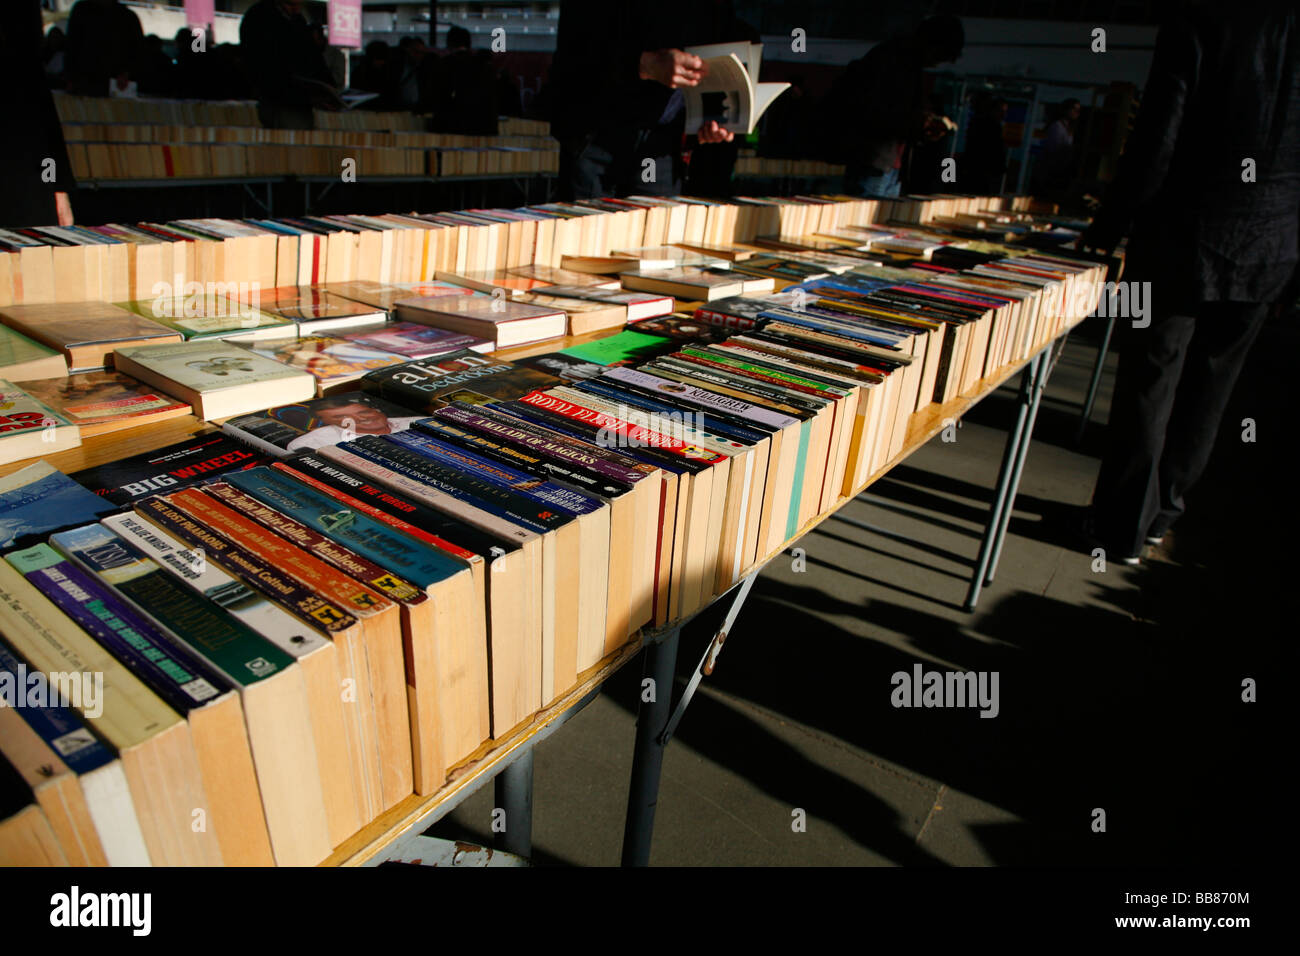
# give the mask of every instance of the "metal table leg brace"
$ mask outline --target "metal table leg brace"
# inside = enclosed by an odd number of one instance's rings
[[[648,866],[660,781],[664,748],[671,738],[703,677],[712,673],[718,656],[761,569],[756,568],[742,580],[723,624],[714,636],[696,668],[675,709],[671,708],[673,682],[682,622],[677,623],[663,634],[662,639],[647,644],[642,695],[638,707],[635,748],[629,793],[622,857],[623,866]],[[646,691],[653,689],[650,701],[646,699]],[[646,688],[645,679],[654,682]]]
[[[1031,361],[1022,378],[1015,424],[1009,434],[990,512],[966,598],[965,609],[970,612],[975,608],[982,588],[992,582],[1013,509],[1043,392],[1054,361],[1053,347],[1049,346],[1038,353]]]

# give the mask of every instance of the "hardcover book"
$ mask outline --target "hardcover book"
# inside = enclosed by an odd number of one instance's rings
[[[29,392],[0,378],[0,464],[54,453],[81,445],[80,428]],[[42,382],[32,382],[32,386],[39,386]]]
[[[0,310],[1,323],[64,354],[72,371],[101,368],[107,364],[108,357],[121,348],[154,343],[180,342],[182,338],[177,332],[120,307],[101,302],[6,306]]]
[[[68,370],[66,358],[57,351],[39,343],[6,326],[0,326],[0,377],[13,381],[25,382],[30,380],[66,377]]]
[[[345,333],[338,336],[360,346],[401,356],[406,360],[427,358],[464,349],[482,353],[493,350],[493,344],[487,340],[418,323],[400,322],[377,328]]]
[[[53,378],[25,383],[23,387],[31,396],[56,411],[79,428],[83,438],[186,415],[191,412],[190,406],[128,376],[115,371],[92,371],[65,378]]]
[[[395,304],[395,316],[399,319],[450,330],[492,341],[497,349],[559,337],[565,335],[567,319],[564,311],[510,301],[499,297],[440,296],[402,299]]]
[[[240,301],[223,296],[196,296],[172,298],[161,296],[153,300],[126,301],[117,304],[122,308],[179,334],[186,340],[234,337],[247,335],[291,333],[295,330],[294,322],[265,311],[252,302]]]
[[[116,362],[119,369],[143,381],[169,392],[190,403],[199,418],[207,420],[239,414],[274,405],[309,399],[315,395],[317,381],[313,376],[232,344],[215,341],[125,348],[117,352]]]

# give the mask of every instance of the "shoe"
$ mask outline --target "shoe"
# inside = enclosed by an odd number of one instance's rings
[[[1117,558],[1109,558],[1113,554],[1118,550],[1108,546],[1100,533],[1095,513],[1088,511],[1082,515],[1076,526],[1077,539],[1081,545],[1083,550],[1090,552],[1097,548],[1101,548],[1109,559],[1126,566],[1138,566],[1142,564],[1142,553],[1124,555]]]
[[[1164,538],[1164,534],[1157,536],[1147,536],[1145,539],[1145,544],[1149,546],[1156,547],[1162,545]]]

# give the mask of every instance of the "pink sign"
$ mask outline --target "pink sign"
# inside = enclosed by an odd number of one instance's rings
[[[187,26],[200,26],[204,27],[211,26],[214,21],[214,0],[184,0],[184,8]]]
[[[328,26],[329,42],[331,46],[353,49],[359,49],[362,45],[362,25],[361,0],[328,0],[328,9],[329,17]]]

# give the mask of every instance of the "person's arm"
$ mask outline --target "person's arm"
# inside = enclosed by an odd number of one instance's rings
[[[1129,228],[1136,214],[1156,196],[1166,177],[1182,123],[1187,99],[1196,82],[1200,52],[1195,34],[1185,21],[1175,20],[1162,27],[1157,38],[1155,53],[1136,122],[1125,146],[1116,175],[1109,187],[1092,225],[1080,239],[1080,246],[1104,250],[1114,249]]]

